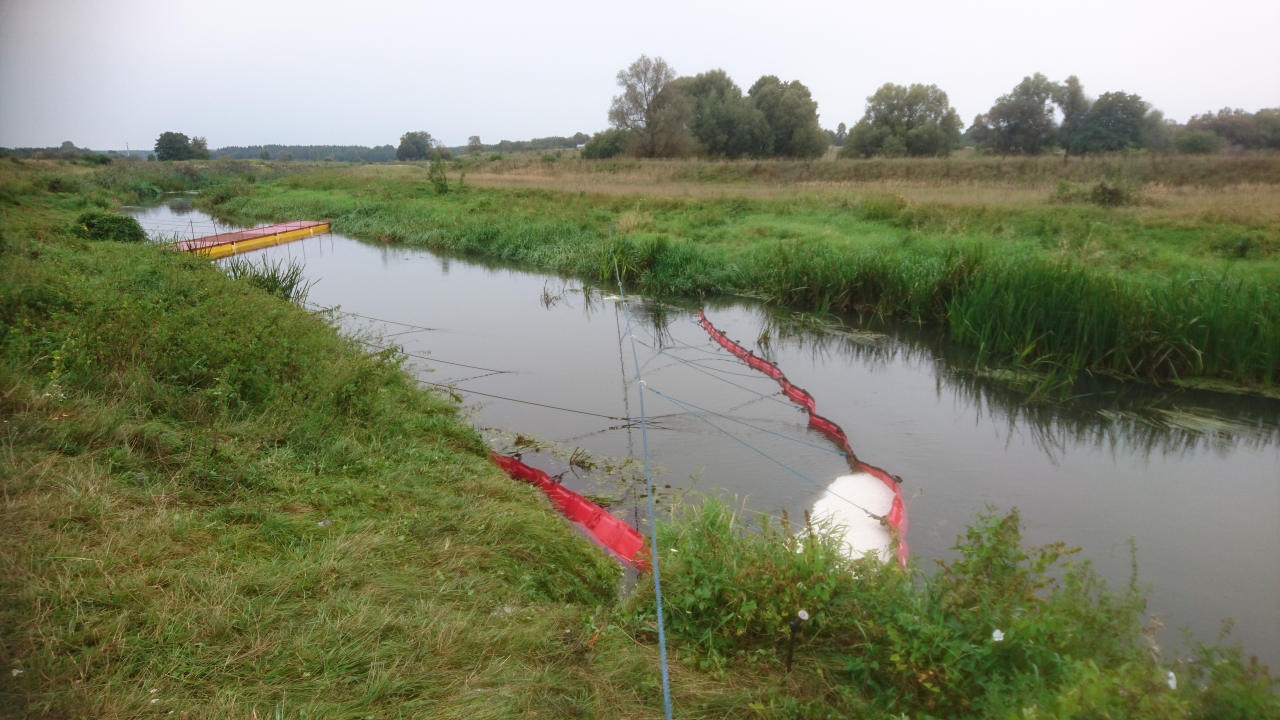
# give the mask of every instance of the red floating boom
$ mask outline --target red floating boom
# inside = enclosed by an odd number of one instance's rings
[[[525,464],[516,458],[491,452],[492,459],[511,477],[528,482],[540,488],[561,513],[574,522],[579,523],[600,544],[616,554],[629,564],[643,570],[648,566],[644,537],[636,530],[598,505],[558,483],[546,473]]]
[[[816,401],[810,393],[790,382],[778,367],[748,350],[729,338],[713,326],[700,309],[698,313],[699,322],[707,333],[720,345],[754,369],[774,379],[781,387],[784,395],[805,409],[808,414],[810,425],[824,434],[836,444],[845,455],[852,470],[869,474],[885,483],[893,491],[894,497],[889,514],[884,519],[895,532],[898,558],[901,564],[905,566],[909,556],[906,538],[908,523],[899,483],[884,470],[867,464],[857,459],[851,448],[846,434],[840,426],[816,413]]]

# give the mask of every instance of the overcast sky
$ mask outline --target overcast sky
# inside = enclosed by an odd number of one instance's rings
[[[802,81],[812,90],[825,128],[858,121],[867,96],[884,82],[938,84],[967,123],[1026,75],[1041,71],[1056,81],[1077,74],[1089,95],[1118,90],[1139,94],[1175,119],[1227,106],[1249,109],[1280,106],[1280,0],[1012,2],[844,2],[784,1],[588,3],[571,0],[438,2],[389,0],[277,2],[271,0],[202,2],[0,0],[0,146],[51,146],[67,140],[96,149],[151,148],[160,132],[170,130],[207,137],[210,146],[267,144],[395,144],[406,130],[424,129],[453,146],[478,133],[486,143],[603,130],[617,71],[644,53],[663,57],[684,75],[722,67],[745,89],[763,73]]]

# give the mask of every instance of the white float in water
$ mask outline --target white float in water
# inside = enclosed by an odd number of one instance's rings
[[[892,535],[889,527],[870,514],[882,517],[889,515],[895,494],[893,490],[877,478],[865,472],[837,477],[815,503],[811,516],[816,520],[826,520],[844,530],[845,551],[853,558],[860,558],[869,553],[878,553],[883,560],[891,559]]]

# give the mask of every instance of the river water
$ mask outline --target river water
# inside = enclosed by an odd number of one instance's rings
[[[1026,404],[1023,396],[967,371],[966,355],[928,331],[905,327],[865,331],[851,318],[821,323],[769,309],[748,298],[718,298],[701,304],[709,319],[730,337],[777,363],[793,382],[816,397],[819,412],[843,426],[859,458],[900,476],[910,522],[909,549],[924,561],[949,557],[958,535],[984,507],[1020,509],[1029,545],[1060,541],[1079,548],[1118,591],[1130,580],[1130,538],[1136,544],[1140,583],[1150,594],[1149,612],[1162,619],[1166,660],[1182,649],[1181,628],[1212,641],[1228,618],[1246,649],[1274,667],[1280,664],[1280,400],[1105,383],[1080,389],[1081,397],[1061,403]],[[778,393],[778,386],[715,345],[694,321],[697,304],[632,297],[623,307],[614,288],[593,289],[543,272],[326,235],[240,256],[304,262],[313,306],[335,309],[334,321],[372,347],[393,343],[408,353],[409,366],[422,381],[445,386],[462,398],[473,422],[498,450],[523,451],[526,462],[563,476],[567,487],[613,502],[614,512],[645,529],[641,456],[640,409],[630,334],[648,392],[644,395],[649,447],[662,503],[688,489],[724,495],[750,510],[799,519],[849,467],[822,435],[807,429],[806,416]],[[212,234],[210,218],[180,198],[131,210],[154,236]]]

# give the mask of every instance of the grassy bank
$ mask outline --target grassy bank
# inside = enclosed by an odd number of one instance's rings
[[[0,439],[0,717],[660,717],[661,703],[649,590],[618,598],[619,569],[567,526],[531,488],[505,479],[486,459],[484,446],[450,400],[421,390],[389,355],[368,355],[321,317],[280,298],[243,266],[230,277],[205,261],[153,246],[86,240],[75,228],[78,213],[132,193],[90,174],[75,193],[47,188],[58,167],[20,165],[0,172]],[[935,574],[846,560],[824,528],[755,525],[713,501],[681,510],[661,527],[676,709],[679,717],[1280,717],[1271,677],[1228,648],[1197,647],[1192,661],[1166,664],[1148,644],[1142,597],[1133,587],[1110,590],[1061,548],[1022,549],[1016,514],[983,518],[961,539],[961,559]],[[793,671],[784,671],[786,622],[802,606],[814,616],[798,643]],[[201,181],[254,188],[241,169]]]
[[[1127,188],[1137,206],[1106,208],[1089,203],[1088,187],[1062,186],[1018,206],[912,202],[895,193],[813,189],[772,199],[571,193],[541,190],[467,189],[437,196],[415,168],[403,168],[393,175],[356,168],[305,173],[208,197],[209,209],[245,221],[328,218],[338,231],[369,239],[513,260],[607,284],[617,262],[627,280],[648,293],[744,293],[808,309],[846,311],[944,325],[954,340],[978,350],[984,362],[1047,372],[1062,382],[1081,371],[1154,381],[1223,381],[1244,388],[1270,389],[1280,377],[1280,194],[1247,188],[1187,213],[1177,199],[1145,200],[1142,189]]]

